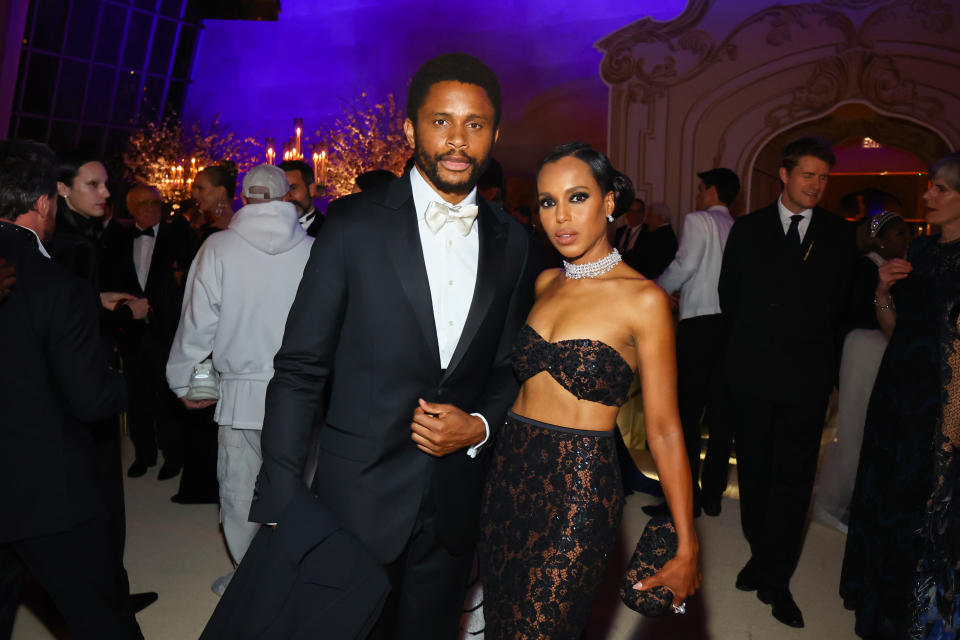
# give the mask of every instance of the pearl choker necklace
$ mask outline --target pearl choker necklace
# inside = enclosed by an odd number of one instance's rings
[[[596,261],[582,264],[576,264],[568,262],[564,259],[563,263],[566,277],[571,279],[596,278],[608,272],[623,260],[621,255],[615,247],[608,255]]]

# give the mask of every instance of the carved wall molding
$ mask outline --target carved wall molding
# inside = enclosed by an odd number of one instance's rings
[[[854,47],[871,49],[876,45],[870,32],[888,22],[917,21],[926,29],[940,34],[953,27],[951,6],[943,0],[829,0],[768,7],[749,16],[717,42],[707,30],[697,29],[713,4],[713,0],[692,0],[686,11],[673,21],[661,22],[645,19],[632,24],[599,41],[595,46],[605,53],[600,69],[601,76],[610,86],[626,84],[632,101],[651,102],[662,96],[669,87],[686,81],[702,73],[709,67],[720,62],[738,60],[738,47],[735,41],[749,29],[767,23],[765,42],[772,47],[782,47],[792,43],[798,31],[813,28],[826,28],[836,32],[838,52]],[[870,8],[878,7],[864,17],[859,28],[844,10]],[[667,49],[661,60],[649,64],[646,56],[651,50],[650,45],[661,45]]]
[[[928,95],[920,95],[914,81],[903,78],[893,57],[859,49],[851,49],[833,57],[824,58],[818,61],[804,85],[791,89],[792,99],[789,104],[775,107],[765,116],[764,123],[771,130],[780,129],[792,122],[810,118],[826,112],[842,101],[854,98],[861,98],[885,110],[926,121],[936,120],[943,115],[944,105],[938,98]]]

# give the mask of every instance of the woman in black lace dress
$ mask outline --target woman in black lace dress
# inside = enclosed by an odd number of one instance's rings
[[[498,434],[483,503],[483,530],[478,557],[484,582],[484,612],[487,638],[580,638],[617,534],[623,503],[613,432],[619,406],[624,402],[636,369],[641,370],[648,439],[678,533],[679,553],[656,575],[643,582],[644,590],[661,584],[670,589],[678,605],[699,586],[698,547],[692,513],[692,488],[677,408],[673,324],[666,293],[625,264],[606,239],[606,221],[619,202],[631,202],[634,194],[628,180],[614,171],[606,157],[583,143],[569,143],[554,150],[543,162],[537,178],[540,220],[551,242],[565,258],[564,268],[545,271],[536,282],[536,301],[514,351],[514,367],[523,385],[506,423]]]
[[[954,640],[960,636],[960,607],[957,602],[960,577],[960,503],[953,494],[960,485],[960,337],[957,326],[960,309],[960,151],[939,160],[931,169],[932,183],[924,197],[928,208],[927,221],[940,227],[941,234],[914,240],[906,260],[892,259],[879,268],[875,302],[878,322],[890,338],[870,401],[853,499],[840,591],[846,605],[857,612],[856,633],[862,637],[922,640]]]

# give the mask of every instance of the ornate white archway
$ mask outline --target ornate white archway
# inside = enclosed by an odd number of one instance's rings
[[[741,176],[746,204],[755,190],[769,191],[763,174],[754,170],[766,145],[787,130],[801,131],[805,122],[820,126],[819,133],[837,143],[849,135],[852,125],[829,124],[829,114],[842,104],[860,102],[884,117],[863,125],[879,138],[918,146],[910,151],[932,160],[939,152],[960,147],[960,5],[940,0],[827,0],[770,6],[768,0],[738,0],[734,2],[691,0],[684,13],[668,23],[641,19],[596,43],[604,55],[600,72],[610,91],[608,151],[614,163],[635,180],[639,194],[649,201],[666,201],[677,215],[692,209],[698,171],[717,166],[728,166]]]

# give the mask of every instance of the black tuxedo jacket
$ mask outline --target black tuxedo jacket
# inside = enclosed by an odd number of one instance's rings
[[[306,233],[310,236],[316,238],[325,220],[325,216],[318,210],[314,208],[314,216],[310,223],[306,229]]]
[[[126,405],[126,387],[121,377],[109,369],[104,358],[99,329],[98,297],[90,285],[40,254],[35,237],[28,231],[0,220],[0,255],[16,267],[17,283],[7,300],[0,304],[0,444],[0,507],[0,543],[65,531],[105,510],[94,457],[94,447],[89,428],[84,424],[118,414]]]
[[[479,198],[479,258],[476,287],[461,339],[446,370],[441,370],[431,298],[409,177],[343,198],[331,204],[323,230],[315,242],[287,322],[283,342],[274,362],[275,374],[268,388],[262,438],[263,463],[256,487],[250,520],[275,523],[301,481],[311,423],[326,385],[333,384],[320,438],[314,489],[347,530],[358,536],[383,563],[395,559],[407,542],[423,498],[429,493],[437,510],[439,532],[446,547],[455,553],[468,551],[476,541],[480,496],[485,470],[484,454],[472,460],[463,449],[439,459],[419,451],[411,439],[410,422],[419,397],[483,414],[495,434],[519,389],[509,361],[512,345],[531,305],[534,274],[530,237],[516,221]]]
[[[846,221],[821,208],[815,208],[802,245],[799,259],[786,249],[786,238],[776,203],[737,219],[731,230],[724,252],[719,283],[720,305],[730,333],[725,364],[728,383],[732,389],[755,394],[784,394],[821,393],[831,387],[836,378],[839,350],[848,309],[852,269],[855,253],[852,233]]]
[[[137,323],[141,331],[156,341],[165,361],[179,321],[186,275],[199,246],[199,240],[185,219],[179,216],[163,219],[157,230],[151,264],[145,286],[140,285],[133,256],[134,238],[134,228],[111,224],[102,236],[101,285],[102,290],[128,293],[149,299],[151,307],[150,323]],[[131,327],[129,322],[124,328],[129,334]]]

